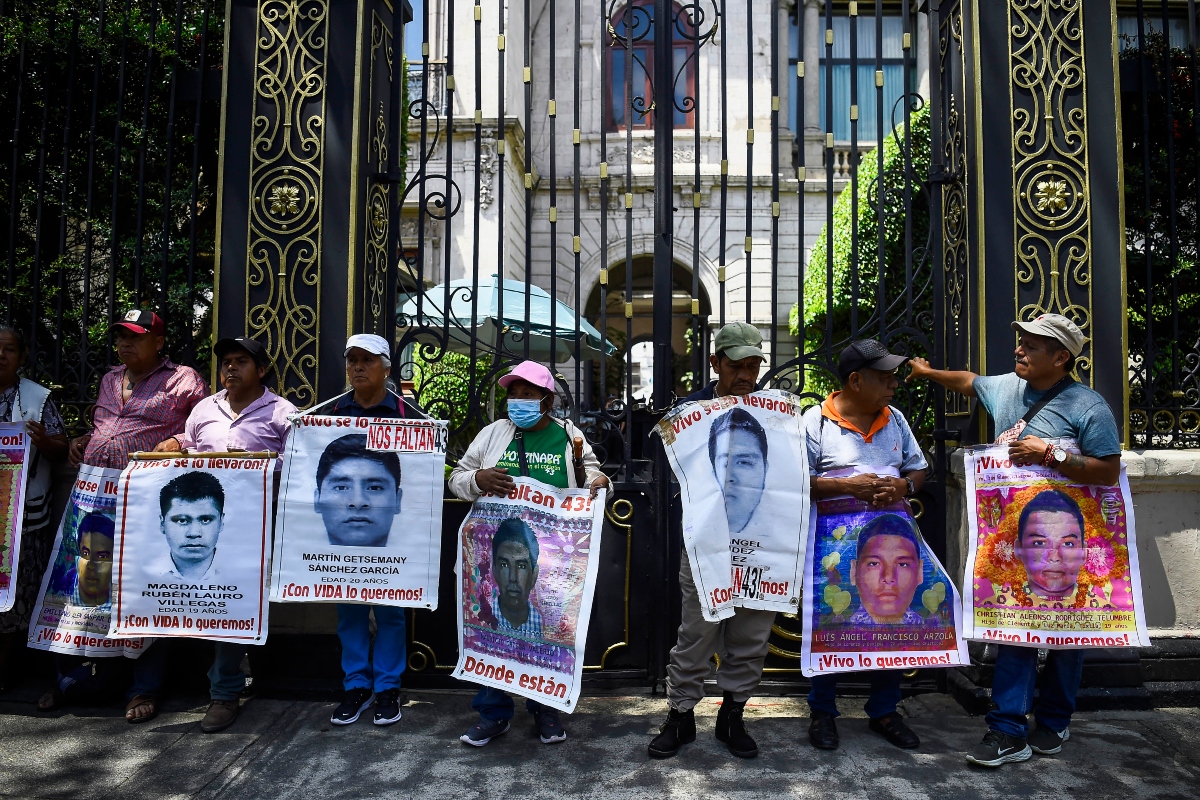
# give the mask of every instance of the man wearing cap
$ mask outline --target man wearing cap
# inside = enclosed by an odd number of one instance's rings
[[[111,327],[120,364],[102,377],[94,410],[92,431],[71,441],[68,457],[72,465],[82,464],[111,469],[124,469],[131,452],[150,451],[166,438],[182,430],[191,411],[208,393],[207,383],[193,368],[174,364],[162,354],[165,343],[165,325],[158,315],[148,310],[132,309]],[[135,661],[134,680],[127,697],[126,718],[131,723],[145,722],[157,715],[157,695],[161,685],[166,648],[159,643],[150,645]]]
[[[1000,432],[995,442],[1009,445],[1009,458],[1018,465],[1043,464],[1084,485],[1115,485],[1119,479],[1121,450],[1115,419],[1106,401],[1096,392],[1070,378],[1086,339],[1076,324],[1060,314],[1043,314],[1031,321],[1015,321],[1011,326],[1018,334],[1014,373],[998,376],[980,376],[970,372],[933,369],[925,359],[912,359],[909,380],[927,378],[957,393],[978,398]],[[1036,648],[998,645],[991,699],[997,707],[986,716],[989,729],[982,742],[966,755],[969,762],[990,767],[1029,759],[1034,752],[1044,755],[1058,753],[1070,735],[1069,726],[1082,673],[1082,650],[1051,650],[1039,677]],[[1036,708],[1037,727],[1030,732],[1026,716],[1033,706],[1034,686],[1040,690]],[[1073,453],[1044,439],[1073,438],[1081,452]]]
[[[338,605],[338,634],[342,650],[344,698],[330,718],[332,724],[340,726],[353,724],[374,700],[373,724],[386,727],[401,720],[400,687],[407,656],[405,609],[398,606],[345,603]],[[426,417],[420,409],[389,388],[388,379],[391,367],[391,349],[387,340],[375,334],[356,334],[348,338],[344,352],[348,391],[310,409],[310,414],[379,418]],[[379,454],[365,452],[366,438],[361,436],[363,460],[377,461]],[[377,624],[373,642],[370,626],[372,613]],[[369,502],[359,498],[342,501],[346,503]],[[393,503],[399,495],[388,492]],[[342,461],[349,460],[343,452]]]
[[[894,506],[921,489],[928,464],[902,412],[890,405],[899,382],[894,372],[908,359],[891,353],[876,339],[851,342],[841,353],[837,367],[842,389],[833,393],[820,405],[807,409],[802,420],[806,437],[813,500],[851,496],[877,509]],[[870,673],[871,692],[865,705],[870,728],[898,748],[916,748],[921,743],[918,735],[906,726],[896,708],[901,696],[901,670],[878,670]],[[838,748],[836,692],[837,674],[814,675],[808,700],[811,713],[809,740],[814,748],[830,750]],[[907,553],[917,546],[915,539],[905,542],[894,536],[884,536],[885,544],[900,544]],[[884,579],[893,591],[901,587],[898,574]],[[858,557],[861,564],[868,541],[860,533]],[[859,586],[864,609],[870,610],[865,585]],[[919,563],[919,549],[911,563]]]
[[[648,746],[648,755],[653,758],[673,757],[683,745],[695,741],[696,731],[694,707],[704,696],[704,680],[709,676],[712,654],[720,652],[716,681],[724,696],[717,718],[715,734],[736,757],[751,758],[758,754],[757,744],[744,728],[744,706],[759,684],[768,647],[768,640],[776,612],[736,607],[733,617],[714,623],[704,620],[686,549],[681,554],[679,577],[681,596],[681,622],[667,670],[668,717]],[[715,338],[715,355],[710,356],[710,365],[717,378],[682,402],[709,400],[719,397],[748,395],[756,390],[760,369],[765,360],[760,331],[746,322],[731,322],[719,330]],[[727,509],[731,508],[727,494]]]
[[[262,382],[271,368],[265,348],[260,342],[249,338],[225,338],[214,344],[213,352],[218,360],[222,390],[198,403],[189,416],[183,430],[163,441],[154,450],[158,452],[260,452],[269,451],[279,453],[275,468],[277,491],[283,451],[290,431],[288,416],[298,412],[295,406],[266,387]],[[206,733],[220,731],[233,724],[239,712],[239,698],[246,685],[241,663],[248,650],[247,643],[217,642],[214,662],[209,672],[211,703],[201,723],[201,730]],[[235,519],[226,535],[237,535]]]
[[[507,392],[507,418],[488,425],[478,434],[447,480],[453,494],[471,503],[484,494],[504,495],[516,487],[512,475],[527,476],[561,489],[589,487],[593,496],[611,485],[583,432],[570,421],[551,417],[555,394],[555,380],[549,369],[533,361],[524,361],[497,382]],[[459,738],[465,744],[481,747],[509,730],[515,709],[513,699],[502,690],[481,686],[471,705],[481,718]],[[556,710],[527,699],[526,708],[533,715],[536,730],[543,744],[563,742],[568,736]],[[529,568],[533,579],[515,579],[510,590],[528,600],[528,588],[537,577],[536,562]],[[536,541],[523,544],[508,543],[515,555],[536,558]],[[536,626],[531,618],[508,626],[522,633],[532,633]],[[581,464],[574,464],[573,440],[583,440]],[[502,594],[496,603],[504,603]]]

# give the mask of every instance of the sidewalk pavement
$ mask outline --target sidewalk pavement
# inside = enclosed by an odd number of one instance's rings
[[[868,730],[859,698],[841,698],[841,750],[818,753],[806,743],[807,708],[802,698],[758,697],[747,709],[748,727],[761,746],[759,759],[735,759],[711,734],[719,699],[708,697],[698,708],[698,739],[672,760],[650,761],[645,746],[666,712],[663,698],[646,696],[586,698],[566,721],[570,739],[559,745],[541,745],[521,704],[511,731],[481,750],[461,744],[457,737],[472,721],[468,694],[411,692],[401,723],[384,729],[373,726],[368,715],[345,729],[328,724],[334,703],[260,699],[245,700],[240,720],[225,732],[205,736],[198,729],[206,702],[200,697],[171,699],[157,719],[142,725],[126,724],[119,708],[73,709],[41,715],[25,696],[0,703],[0,798],[238,798],[451,798],[455,800],[596,797],[636,800],[643,798],[835,798],[839,800],[906,800],[1001,797],[1196,798],[1200,793],[1200,708],[1078,714],[1063,753],[989,771],[966,764],[961,753],[985,733],[983,719],[968,716],[946,695],[926,695],[905,700],[903,709],[924,742],[918,751],[899,751]]]

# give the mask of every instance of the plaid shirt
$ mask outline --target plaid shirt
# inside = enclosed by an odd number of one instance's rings
[[[543,639],[543,622],[542,615],[532,602],[528,602],[528,616],[525,622],[519,626],[514,626],[501,614],[499,593],[498,589],[493,588],[491,603],[491,609],[494,617],[497,621],[497,631],[528,640],[539,641]]]
[[[207,384],[193,368],[173,364],[169,359],[165,359],[136,385],[128,401],[122,401],[121,391],[126,367],[119,365],[103,376],[94,413],[94,428],[83,458],[83,464],[105,468],[124,469],[132,452],[152,450],[159,443],[183,430],[190,412],[208,393]]]

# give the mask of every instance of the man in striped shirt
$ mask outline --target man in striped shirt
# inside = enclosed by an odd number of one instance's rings
[[[70,445],[70,463],[117,469],[125,468],[130,452],[151,451],[161,442],[182,430],[191,411],[208,393],[207,384],[195,369],[174,364],[161,353],[165,345],[165,327],[161,318],[154,312],[134,309],[110,328],[115,335],[115,346],[120,363],[101,379],[98,399],[94,407],[93,431],[73,440]]]
[[[70,442],[69,458],[72,465],[82,464],[111,469],[124,469],[132,452],[151,451],[162,441],[183,430],[191,410],[208,394],[207,384],[195,369],[174,364],[162,354],[165,344],[165,324],[155,312],[133,309],[111,327],[120,364],[102,377],[93,419],[93,431]],[[146,722],[157,715],[157,697],[162,681],[166,650],[162,642],[148,647],[134,663],[134,681],[127,693],[126,720],[132,723]],[[77,656],[58,656],[59,687],[77,671],[87,668]],[[62,702],[52,691],[38,707],[48,711]]]

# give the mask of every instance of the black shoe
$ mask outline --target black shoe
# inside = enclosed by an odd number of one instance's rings
[[[808,733],[810,743],[814,748],[826,750],[834,750],[838,748],[840,741],[834,717],[828,714],[820,713],[814,713],[811,719]]]
[[[888,742],[897,747],[905,749],[917,748],[920,744],[919,736],[904,723],[899,713],[893,712],[878,718],[869,719],[869,729],[883,736]]]
[[[966,756],[967,761],[983,766],[996,767],[1006,763],[1027,761],[1033,754],[1025,739],[1015,737],[993,730],[989,730],[979,745],[975,746]]]
[[[374,697],[372,690],[365,688],[350,689],[345,694],[343,702],[336,708],[330,720],[333,725],[348,725],[357,721],[364,710],[369,707]]]
[[[695,741],[696,735],[695,719],[693,710],[682,712],[675,709],[669,709],[668,717],[660,729],[660,733],[651,741],[648,747],[648,753],[651,758],[670,758],[677,754],[681,746]]]
[[[544,706],[533,713],[536,732],[543,744],[549,744],[563,742],[567,737],[567,732],[559,719],[557,710]]]
[[[399,721],[402,717],[399,701],[400,690],[396,689],[380,691],[376,697],[373,721],[376,726],[387,726]]]
[[[1070,728],[1065,728],[1061,733],[1057,733],[1039,723],[1028,737],[1028,744],[1033,752],[1042,755],[1054,755],[1061,751],[1063,743],[1070,739]]]
[[[742,758],[754,758],[759,754],[756,742],[746,731],[744,723],[744,712],[745,702],[733,701],[731,693],[725,692],[717,717],[715,733],[717,739],[727,744],[728,748],[733,755]]]

